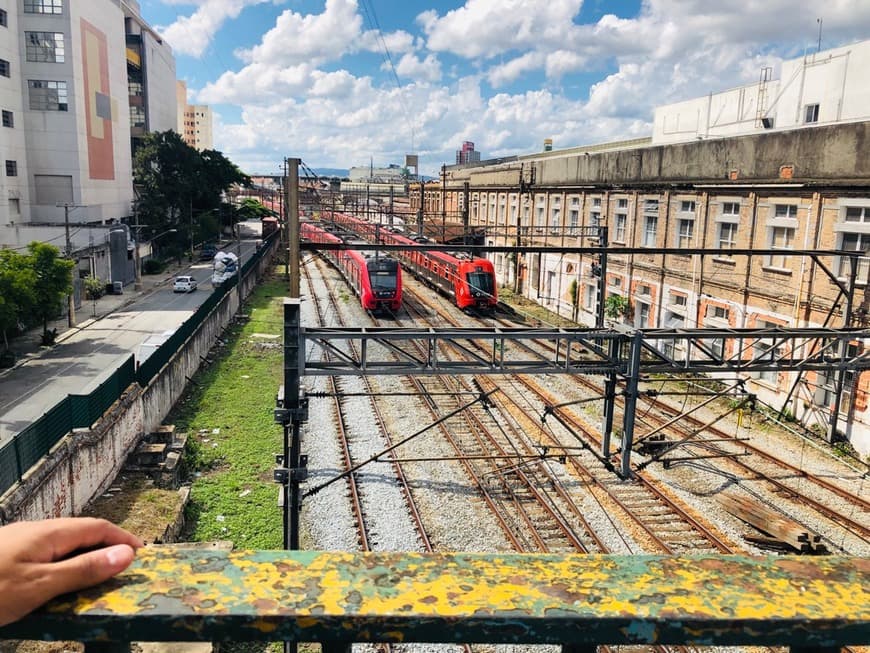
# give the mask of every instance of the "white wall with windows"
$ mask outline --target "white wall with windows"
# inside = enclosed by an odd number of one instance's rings
[[[0,226],[20,223],[29,220],[29,198],[27,152],[24,125],[24,106],[22,92],[22,69],[19,56],[21,34],[17,10],[5,10],[0,26],[0,150],[3,156],[0,167]]]
[[[865,72],[870,64],[870,39],[846,46],[812,53],[782,62],[781,71],[759,68],[758,81],[748,85],[655,108],[652,140],[655,145],[762,132],[765,131],[870,119],[870,85]]]

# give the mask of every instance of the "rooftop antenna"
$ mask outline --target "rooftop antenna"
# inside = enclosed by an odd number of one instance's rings
[[[819,26],[818,41],[817,52],[820,52],[821,47],[822,31],[823,20],[821,17],[816,19]]]

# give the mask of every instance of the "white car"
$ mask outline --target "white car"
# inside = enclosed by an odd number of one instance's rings
[[[196,290],[197,284],[194,278],[190,276],[179,276],[174,280],[173,292],[191,292]]]

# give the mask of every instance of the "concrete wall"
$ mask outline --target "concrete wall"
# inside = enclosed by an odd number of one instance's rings
[[[237,310],[239,294],[233,289],[206,319],[198,330],[144,389],[134,383],[91,429],[78,429],[59,442],[39,465],[30,470],[21,483],[9,490],[0,500],[0,522],[78,515],[90,501],[108,488],[121,469],[128,454],[132,452],[142,437],[157,428],[185,391],[187,379],[193,376],[221,333],[231,321]],[[248,296],[271,263],[267,255],[242,281],[242,296]]]
[[[870,177],[870,157],[865,156],[870,143],[870,122],[859,122],[738,137],[597,153],[579,154],[558,158],[547,157],[524,161],[525,170],[534,165],[534,184],[537,188],[589,184],[612,185],[629,184],[633,186],[682,183],[693,184],[703,183],[734,184],[782,182],[786,176],[789,183],[814,182],[866,182]],[[519,162],[487,168],[452,168],[448,170],[448,190],[454,191],[468,180],[473,187],[519,187]]]

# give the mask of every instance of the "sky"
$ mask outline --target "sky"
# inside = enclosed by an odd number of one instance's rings
[[[772,66],[777,79],[781,60],[870,38],[870,0],[855,0],[565,0],[140,0],[141,16],[171,44],[176,60],[176,75],[187,83],[189,103],[210,105],[214,115],[214,146],[248,174],[278,174],[284,157],[297,157],[311,169],[403,165],[406,153],[419,154],[421,175],[436,175],[442,164],[452,165],[463,141],[472,141],[484,159],[542,151],[544,138],[553,138],[554,150],[651,135],[654,107],[756,82],[763,67]]]

